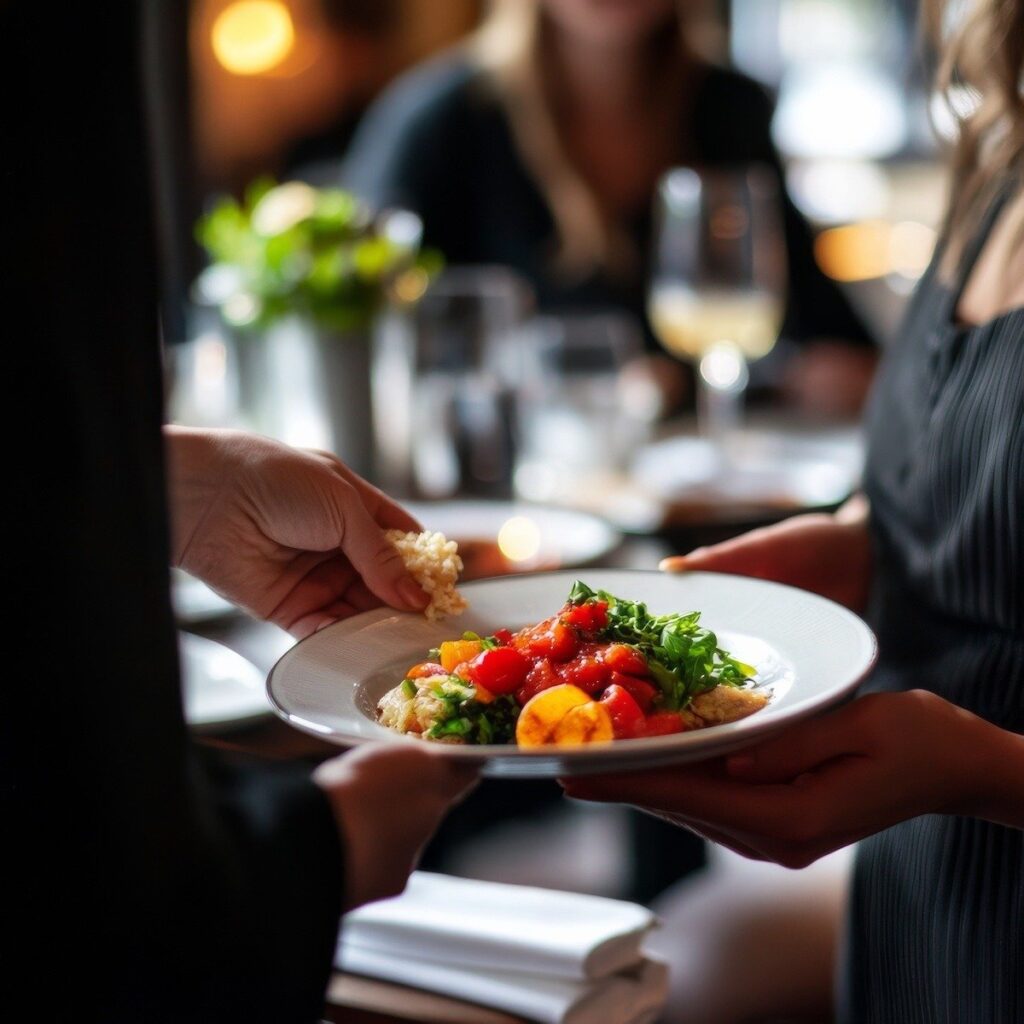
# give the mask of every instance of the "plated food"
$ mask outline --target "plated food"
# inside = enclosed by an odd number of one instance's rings
[[[740,692],[767,695],[767,703],[756,713],[729,723],[630,741],[560,745],[519,746],[515,743],[429,743],[433,756],[476,767],[487,777],[550,779],[637,770],[717,758],[760,741],[799,720],[818,714],[849,696],[871,668],[878,648],[871,630],[852,612],[812,593],[760,579],[699,572],[678,573],[594,567],[583,577],[592,589],[640,599],[654,618],[699,608],[699,626],[709,628],[729,656],[757,670]],[[505,577],[459,585],[468,605],[456,627],[383,607],[344,620],[310,635],[286,652],[270,673],[267,688],[274,710],[293,727],[344,748],[365,743],[424,744],[422,740],[381,725],[378,710],[380,699],[402,681],[408,668],[425,660],[426,651],[468,630],[489,638],[501,628],[542,622],[563,606],[579,574],[578,570]]]
[[[520,748],[579,745],[670,735],[736,721],[764,708],[768,696],[749,687],[757,671],[722,649],[715,634],[700,625],[700,611],[652,615],[643,603],[624,599],[576,580],[560,610],[549,617],[513,632],[502,627],[485,636],[466,631],[459,639],[446,640],[406,671],[403,679],[380,698],[377,707],[380,723],[397,732],[447,744],[515,744]]]

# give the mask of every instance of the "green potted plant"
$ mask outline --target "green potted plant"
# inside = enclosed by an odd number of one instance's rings
[[[442,262],[437,254],[420,250],[421,223],[412,212],[396,210],[373,216],[352,194],[336,188],[317,188],[296,180],[280,184],[265,178],[250,186],[242,201],[223,197],[197,222],[197,237],[211,261],[197,282],[197,300],[216,306],[237,340],[242,411],[251,426],[294,443],[328,447],[359,472],[369,472],[372,454],[370,395],[371,333],[376,316],[390,303],[414,303]]]

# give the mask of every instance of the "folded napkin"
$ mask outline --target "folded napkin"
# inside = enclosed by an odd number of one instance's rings
[[[662,1008],[667,995],[668,971],[664,963],[645,959],[629,970],[594,981],[577,980],[479,967],[468,968],[445,962],[362,949],[346,942],[343,935],[336,962],[339,969],[441,994],[449,997],[501,1010],[540,1024],[652,1024]]]
[[[528,887],[468,880],[416,871],[402,895],[361,908],[344,917],[336,961],[338,968],[500,1009],[545,1024],[637,1024],[654,1019],[667,997],[667,971],[663,964],[643,958],[640,944],[657,919],[644,907],[612,899]]]
[[[639,963],[642,938],[656,923],[656,917],[647,909],[631,903],[601,897],[465,879],[416,871],[401,896],[372,904],[346,915],[341,931],[345,944],[390,955],[424,957],[463,967],[490,967],[571,979],[600,978]]]

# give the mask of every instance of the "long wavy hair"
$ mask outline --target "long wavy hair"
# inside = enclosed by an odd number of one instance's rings
[[[973,230],[990,203],[1011,177],[1016,177],[1019,184],[1024,166],[1024,0],[924,0],[925,24],[938,53],[937,85],[958,128],[951,156],[952,180],[944,233],[946,241],[943,270],[949,274],[958,263]],[[1024,239],[1024,215],[1018,207],[1015,237],[1019,245]]]

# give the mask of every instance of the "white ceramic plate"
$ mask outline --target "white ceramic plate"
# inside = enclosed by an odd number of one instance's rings
[[[346,747],[374,740],[404,743],[426,742],[398,734],[375,723],[375,708],[380,695],[400,682],[406,669],[441,641],[471,630],[486,635],[501,627],[516,628],[551,616],[563,605],[575,578],[625,598],[644,601],[655,614],[701,610],[702,624],[716,632],[723,647],[758,670],[754,683],[771,697],[767,707],[740,722],[676,735],[571,748],[518,749],[514,746],[434,745],[443,755],[458,760],[484,763],[484,774],[508,777],[555,777],[646,767],[667,763],[702,760],[738,749],[792,722],[821,711],[847,697],[875,663],[876,641],[870,629],[853,613],[818,596],[786,586],[748,578],[702,573],[676,575],[630,570],[596,569],[479,581],[460,587],[470,606],[460,617],[434,624],[419,616],[379,610],[359,615],[314,634],[287,652],[272,670],[266,687],[276,712],[294,726]]]
[[[523,503],[488,501],[446,501],[435,503],[408,503],[405,508],[427,528],[442,532],[447,537],[461,542],[466,540],[497,541],[502,528],[514,520],[510,540],[523,546],[517,564],[523,571],[538,567],[564,567],[579,566],[598,561],[615,549],[621,541],[621,534],[609,524],[596,516],[570,510]],[[514,557],[510,567],[516,568]]]
[[[232,650],[211,640],[188,633],[180,633],[179,638],[186,721],[196,731],[220,730],[247,725],[270,713],[263,676],[253,664]]]

